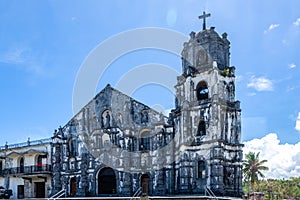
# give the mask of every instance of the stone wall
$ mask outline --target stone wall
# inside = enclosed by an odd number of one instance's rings
[[[241,168],[242,156],[241,131],[241,115],[240,102],[235,100],[235,67],[229,67],[229,42],[225,33],[220,37],[213,28],[192,35],[190,41],[185,43],[182,53],[182,75],[177,78],[175,106],[168,117],[131,98],[108,85],[85,106],[62,128],[53,136],[54,170],[53,187],[56,191],[65,188],[70,196],[76,191],[76,196],[101,196],[101,179],[107,179],[102,173],[106,173],[114,180],[109,183],[111,196],[130,196],[141,187],[151,195],[180,194],[204,194],[205,188],[209,188],[218,195],[242,196],[242,175]]]

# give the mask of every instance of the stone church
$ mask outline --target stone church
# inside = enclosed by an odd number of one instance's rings
[[[131,196],[138,192],[150,195],[179,195],[183,194],[198,195],[204,194],[206,189],[210,189],[214,194],[222,196],[242,196],[242,162],[241,125],[241,115],[240,102],[235,99],[235,67],[230,66],[230,43],[225,32],[220,36],[213,27],[206,29],[204,17],[203,30],[197,33],[191,32],[190,39],[183,44],[182,57],[182,74],[177,77],[175,104],[175,108],[170,112],[169,116],[165,116],[108,85],[85,106],[64,126],[55,131],[52,141],[52,156],[53,176],[51,184],[53,195],[64,188],[69,196]]]

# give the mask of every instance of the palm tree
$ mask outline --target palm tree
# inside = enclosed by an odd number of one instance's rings
[[[246,180],[251,183],[251,189],[253,192],[255,182],[258,181],[258,176],[262,177],[263,179],[264,175],[264,174],[261,172],[269,169],[266,166],[262,165],[268,161],[266,160],[259,161],[259,156],[260,152],[257,153],[253,152],[249,152],[249,153],[245,155],[246,159],[247,160],[243,160],[243,173]]]

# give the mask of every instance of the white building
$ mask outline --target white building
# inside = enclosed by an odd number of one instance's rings
[[[41,198],[48,197],[51,192],[51,172],[52,168],[50,163],[51,163],[51,138],[34,141],[28,141],[24,143],[14,144],[9,145],[9,144],[0,147],[0,185],[8,189],[12,189],[13,193],[11,199],[28,198]]]

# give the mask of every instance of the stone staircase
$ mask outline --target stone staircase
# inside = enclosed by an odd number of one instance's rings
[[[211,200],[215,199],[222,200],[242,200],[241,198],[229,197],[222,197],[202,196],[196,196],[186,195],[184,196],[155,196],[135,197],[77,197],[57,198],[44,198],[44,200],[197,200],[195,199],[202,200]],[[23,199],[26,200],[43,200],[40,198],[31,198],[29,199]]]
[[[142,193],[142,187],[138,188],[134,194],[130,197],[64,197],[66,196],[66,192],[64,189],[53,195],[53,196],[49,198],[44,198],[47,200],[194,200],[198,199],[205,200],[241,200],[241,199],[233,197],[217,197],[210,188],[206,186],[205,189],[205,194],[203,195],[179,195],[159,196],[144,196],[147,195]],[[29,200],[33,200],[35,199],[31,199]]]

